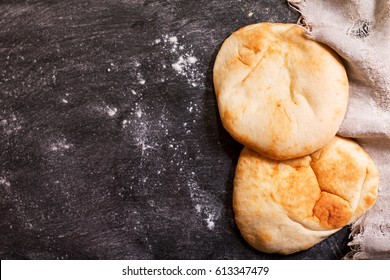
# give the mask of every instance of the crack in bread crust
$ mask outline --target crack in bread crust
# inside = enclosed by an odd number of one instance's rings
[[[326,228],[331,229],[335,229],[340,228],[346,225],[353,214],[353,210],[350,206],[348,201],[335,194],[324,191],[322,191],[319,200],[314,204],[313,211],[313,215],[318,218],[320,223]]]
[[[250,67],[250,71],[249,72],[241,82],[241,84],[245,83],[246,80],[254,73],[255,73],[256,69],[261,65],[264,55],[268,50],[267,48],[266,50],[261,52],[260,56],[254,66],[253,66],[249,63],[245,62],[240,53],[240,48],[238,51],[238,57],[237,55],[238,60],[242,62],[243,64],[248,66]],[[249,48],[245,46],[242,46],[243,48],[251,51],[256,54],[258,53]]]

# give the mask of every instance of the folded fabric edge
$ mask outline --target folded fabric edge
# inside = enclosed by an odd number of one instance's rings
[[[295,10],[301,13],[302,15],[302,10],[304,9],[306,2],[305,0],[287,0],[289,6],[293,8]]]
[[[363,216],[356,221],[356,222],[351,225],[351,232],[349,238],[353,237],[353,238],[348,244],[349,248],[350,247],[351,251],[346,254],[343,259],[349,260],[356,259],[360,259],[365,258],[364,255],[362,248],[362,242],[361,238],[364,231],[364,225],[365,216],[367,215],[363,215]]]

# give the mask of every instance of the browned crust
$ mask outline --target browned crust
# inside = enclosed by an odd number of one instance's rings
[[[260,142],[248,132],[243,133],[239,123],[240,113],[246,109],[238,107],[233,109],[226,105],[221,107],[220,95],[226,90],[223,82],[226,78],[227,69],[232,69],[228,71],[235,71],[246,68],[251,64],[251,71],[243,79],[242,83],[245,83],[248,78],[264,58],[271,56],[277,57],[282,55],[279,48],[272,45],[272,39],[269,34],[278,35],[272,28],[280,24],[263,23],[246,26],[233,33],[228,40],[232,40],[238,44],[238,51],[225,59],[218,59],[219,55],[214,66],[214,83],[222,124],[235,140],[248,147],[267,157],[280,160],[294,158],[309,154],[322,147],[336,134],[337,129],[327,134],[327,139],[321,139],[315,140],[310,143],[303,143],[303,141],[287,146],[284,145],[290,141],[289,136],[289,132],[293,130],[293,122],[290,117],[289,113],[278,100],[270,100],[269,107],[273,108],[272,117],[277,125],[270,127],[275,131],[268,130],[265,137],[269,137],[268,145]],[[345,109],[337,108],[333,114],[325,119],[333,120],[335,126],[340,125],[345,112],[347,102],[345,101]],[[312,72],[317,72],[323,63],[321,56],[310,59],[310,63],[304,63],[303,67],[312,69]],[[304,37],[304,30],[299,26],[292,24],[282,24],[288,26],[299,37]],[[345,92],[345,100],[348,99],[348,83],[346,75],[340,78],[340,85],[344,85],[342,92]],[[322,44],[318,43],[322,48],[326,50],[342,65],[342,62],[338,55],[328,47]],[[284,58],[288,64],[289,57]],[[293,63],[300,63],[299,59]],[[221,61],[221,65],[218,65],[217,61]],[[295,96],[291,96],[293,101]],[[319,121],[324,122],[323,118]],[[272,95],[268,96],[272,99]]]
[[[241,152],[237,166],[234,180],[233,199],[233,209],[236,216],[236,222],[244,238],[252,245],[263,244],[262,250],[267,252],[267,244],[272,244],[274,238],[280,238],[280,236],[274,236],[268,225],[257,225],[256,217],[262,219],[267,213],[267,203],[276,203],[282,207],[289,219],[306,227],[305,221],[313,221],[325,230],[337,230],[348,224],[353,216],[355,220],[373,206],[376,199],[379,180],[379,174],[371,158],[358,144],[351,140],[339,137],[335,137],[327,146],[308,157],[304,157],[293,160],[279,161],[266,158],[246,147]],[[351,202],[340,195],[335,187],[336,193],[328,192],[329,187],[324,187],[320,184],[330,184],[339,180],[362,182],[358,190],[352,189],[353,192],[358,191],[360,196],[359,203],[355,209]],[[363,173],[356,166],[356,160],[350,153],[363,153],[367,163]],[[333,164],[326,160],[320,159],[330,151],[342,156]],[[344,150],[338,146],[339,140],[348,144],[348,150]],[[301,248],[308,248],[314,245],[308,241],[307,245],[297,244]],[[248,221],[248,217],[252,217],[252,221]],[[275,252],[273,247],[269,252]]]

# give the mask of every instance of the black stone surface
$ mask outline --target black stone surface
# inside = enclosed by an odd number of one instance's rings
[[[212,84],[212,66],[220,45],[229,34],[245,25],[262,21],[279,22],[295,22],[299,16],[283,0],[251,1],[167,1],[126,0],[4,1],[0,5],[0,259],[339,259],[346,253],[349,232],[346,228],[309,250],[288,256],[259,253],[246,244],[235,225],[231,200],[235,165],[242,146],[234,141],[221,126]]]

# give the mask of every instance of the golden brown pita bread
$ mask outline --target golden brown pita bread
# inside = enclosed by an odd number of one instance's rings
[[[276,159],[288,159],[307,155],[321,148],[334,137],[340,126],[346,111],[349,91],[346,71],[338,56],[331,49],[304,36],[304,30],[299,26],[292,24],[280,24],[261,23],[247,26],[233,33],[223,44],[217,56],[214,67],[214,83],[220,116],[224,127],[240,143],[268,157]]]
[[[367,211],[374,203],[377,195],[379,176],[377,169],[369,155],[357,144],[351,140],[335,137],[328,145],[313,154],[296,159],[281,161],[269,159],[247,148],[243,149],[239,158],[234,181],[233,198],[233,204],[236,222],[243,236],[251,246],[263,252],[288,254],[307,249],[324,239],[344,226],[355,221]]]

